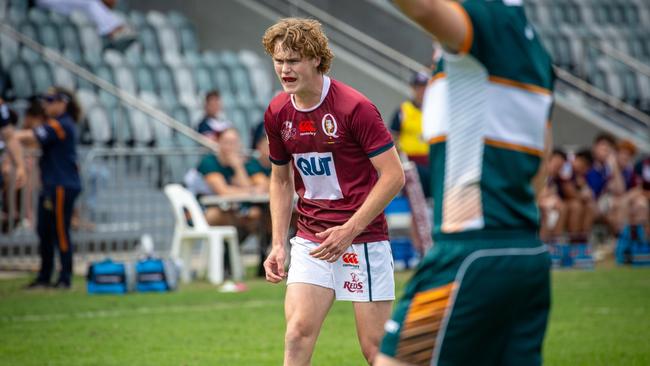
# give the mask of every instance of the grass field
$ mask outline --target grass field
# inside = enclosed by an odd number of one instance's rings
[[[206,283],[195,283],[171,294],[132,294],[125,296],[90,296],[85,293],[84,281],[78,278],[73,290],[65,293],[52,290],[26,292],[20,289],[29,279],[0,280],[0,365],[281,365],[283,330],[283,286],[271,286],[260,280],[249,281],[249,292],[234,294],[222,294]],[[553,274],[553,309],[544,351],[546,365],[650,365],[650,269],[611,268],[588,272],[557,272]],[[322,331],[314,357],[313,365],[364,365],[363,359],[358,349],[350,303],[336,303]],[[400,273],[397,280],[400,292],[409,275]]]

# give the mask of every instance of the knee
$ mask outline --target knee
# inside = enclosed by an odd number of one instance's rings
[[[312,326],[306,322],[300,321],[288,322],[285,337],[285,342],[290,350],[292,345],[298,345],[303,343],[307,341],[316,336],[316,329]]]

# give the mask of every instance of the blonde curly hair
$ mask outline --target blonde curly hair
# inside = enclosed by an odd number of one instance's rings
[[[301,18],[283,18],[275,24],[267,29],[263,37],[262,42],[266,51],[269,55],[273,56],[276,44],[279,41],[284,50],[289,50],[297,52],[303,57],[314,58],[320,58],[320,63],[317,68],[319,72],[324,74],[329,71],[334,55],[329,47],[327,38],[323,31],[321,23],[316,20]]]

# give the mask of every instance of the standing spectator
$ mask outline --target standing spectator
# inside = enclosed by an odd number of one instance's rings
[[[429,77],[426,73],[418,72],[413,75],[411,82],[412,92],[412,99],[403,102],[395,113],[391,125],[391,132],[397,144],[398,149],[406,155],[410,161],[415,162],[425,196],[430,198],[429,163],[429,144],[423,137],[422,113],[421,109],[425,90],[429,79]]]
[[[232,126],[232,123],[226,119],[222,111],[222,101],[218,90],[212,90],[207,93],[205,99],[205,115],[198,126],[198,132],[208,137],[216,140],[219,134]]]
[[[36,3],[39,7],[44,8],[63,15],[68,16],[74,11],[78,11],[82,13],[90,20],[95,23],[99,35],[103,37],[107,40],[107,46],[121,50],[127,49],[129,45],[135,41],[136,37],[135,31],[129,26],[112,10],[115,6],[118,0],[37,0]]]
[[[246,168],[247,172],[251,178],[253,185],[260,187],[261,191],[268,193],[270,183],[269,178],[271,174],[271,165],[268,139],[262,122],[253,130],[253,139],[252,144],[253,154],[246,164]]]
[[[3,99],[0,98],[0,134],[12,161],[15,169],[15,185],[18,189],[23,186],[26,180],[26,176],[23,158],[22,148],[19,142],[14,135],[14,125],[16,124],[17,116],[15,112],[10,109]]]
[[[39,143],[41,150],[39,162],[42,189],[39,196],[38,207],[38,221],[37,230],[40,242],[41,267],[37,278],[27,288],[41,288],[50,286],[50,278],[53,270],[55,246],[59,250],[61,265],[61,272],[54,287],[68,290],[71,286],[73,267],[73,247],[70,236],[70,228],[75,200],[81,191],[81,185],[77,162],[76,144],[77,140],[77,123],[81,116],[81,110],[71,93],[61,88],[56,87],[50,89],[44,97],[45,109],[41,111],[35,103],[29,109],[30,117],[39,118],[43,123],[31,129],[16,132],[20,140],[25,143]]]
[[[2,209],[2,232],[6,233],[13,228],[20,222],[21,191],[26,182],[26,176],[25,165],[21,147],[19,142],[14,137],[14,127],[17,123],[18,118],[16,113],[12,110],[0,98],[0,129],[3,140],[0,144],[8,151],[10,159],[2,159],[1,166],[0,185],[2,189],[2,196],[3,200]]]

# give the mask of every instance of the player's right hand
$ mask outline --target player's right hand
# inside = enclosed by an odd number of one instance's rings
[[[266,280],[272,283],[278,283],[282,281],[286,276],[284,265],[286,256],[285,254],[285,250],[283,246],[276,246],[278,247],[273,247],[267,258],[264,262],[264,267],[266,276]]]

